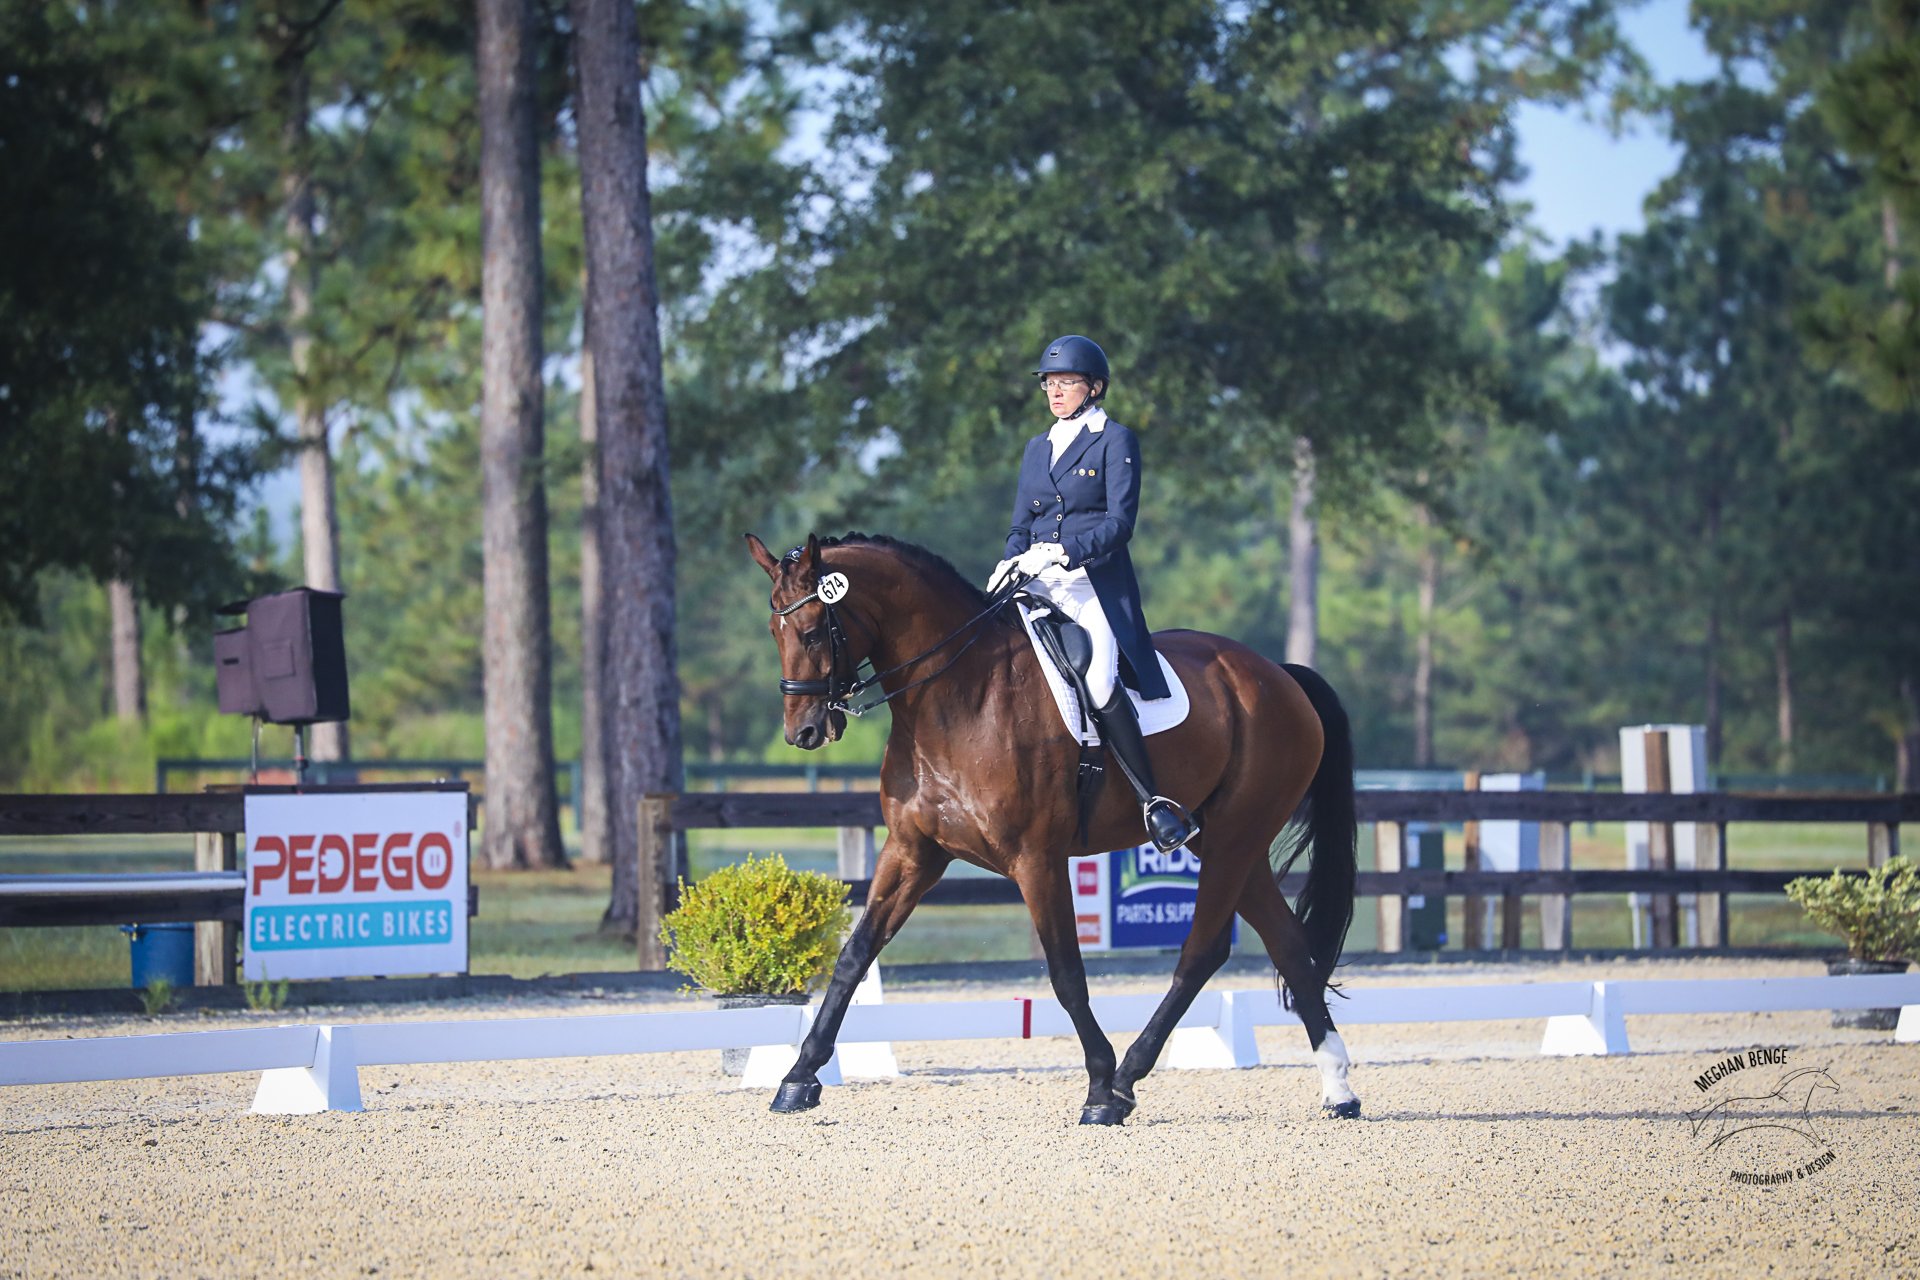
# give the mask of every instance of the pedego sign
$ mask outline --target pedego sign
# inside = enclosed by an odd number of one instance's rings
[[[468,862],[467,793],[463,790],[249,794],[244,803],[247,848],[243,964],[248,981],[465,972],[468,966]]]

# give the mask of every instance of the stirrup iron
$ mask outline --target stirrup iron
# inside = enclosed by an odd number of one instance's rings
[[[1142,804],[1143,821],[1150,839],[1160,853],[1169,853],[1197,838],[1199,829],[1190,812],[1177,801],[1169,797],[1156,794]]]

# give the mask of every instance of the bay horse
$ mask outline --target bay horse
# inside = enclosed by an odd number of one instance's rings
[[[871,964],[956,857],[1014,880],[1040,937],[1053,990],[1079,1034],[1090,1081],[1080,1123],[1118,1125],[1136,1108],[1135,1084],[1151,1070],[1175,1024],[1228,957],[1236,910],[1259,935],[1316,1054],[1326,1112],[1350,1119],[1360,1103],[1347,1083],[1348,1056],[1324,999],[1352,917],[1356,871],[1352,746],[1346,714],[1330,685],[1308,667],[1278,664],[1229,638],[1188,630],[1157,632],[1153,641],[1185,685],[1192,706],[1184,723],[1146,739],[1160,789],[1197,816],[1200,868],[1193,919],[1166,996],[1121,1061],[1092,1015],[1068,879],[1068,858],[1136,846],[1146,839],[1140,807],[1122,780],[1103,787],[1080,841],[1076,787],[1080,745],[1063,727],[1031,644],[1003,590],[990,598],[931,551],[886,536],[808,540],[778,559],[751,533],[747,548],[772,581],[770,630],[780,653],[786,742],[810,751],[840,737],[847,715],[888,700],[893,719],[881,769],[881,804],[888,835],[876,863],[865,910],[841,951],[815,1020],[770,1107],[781,1114],[811,1109],[852,994]],[[1279,875],[1303,852],[1311,853],[1305,888],[1289,908],[1268,853],[1291,819],[1295,825]],[[861,707],[854,700],[876,687],[884,693]],[[859,679],[863,661],[877,674]]]

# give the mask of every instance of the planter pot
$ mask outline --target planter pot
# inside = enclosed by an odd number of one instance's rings
[[[1900,1010],[1896,1008],[1837,1010],[1832,1013],[1831,1025],[1836,1028],[1875,1030],[1891,1030],[1896,1028]],[[1829,976],[1878,975],[1901,974],[1909,968],[1908,961],[1883,961],[1861,960],[1850,958],[1827,962]]]
[[[714,997],[717,1007],[724,1010],[762,1007],[772,1005],[806,1005],[810,998],[806,993],[793,993],[777,995],[751,993],[747,994],[721,995]],[[751,1048],[727,1048],[722,1050],[722,1069],[726,1075],[736,1077],[743,1075]]]

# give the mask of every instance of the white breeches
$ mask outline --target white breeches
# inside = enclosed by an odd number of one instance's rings
[[[1049,568],[1030,584],[1030,589],[1044,593],[1058,607],[1087,631],[1091,639],[1092,658],[1087,675],[1088,688],[1096,708],[1108,704],[1118,682],[1118,652],[1116,639],[1093,586],[1083,569],[1069,571],[1056,566]]]

